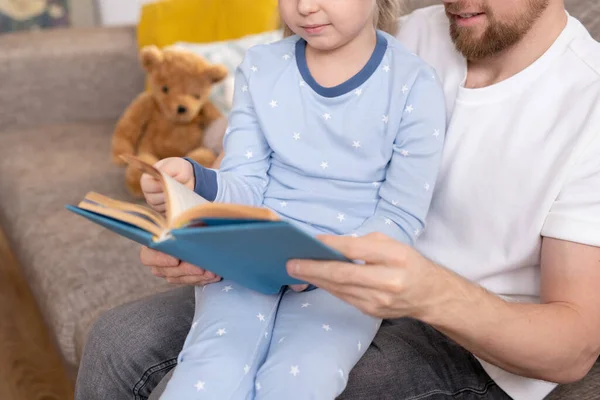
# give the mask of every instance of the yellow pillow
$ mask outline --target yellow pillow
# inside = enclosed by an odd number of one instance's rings
[[[137,28],[138,44],[140,48],[147,45],[154,44],[160,48],[171,45],[180,41],[198,43],[236,39],[246,35],[259,33],[280,28],[277,6],[277,0],[163,0],[147,4],[143,6],[139,23]]]

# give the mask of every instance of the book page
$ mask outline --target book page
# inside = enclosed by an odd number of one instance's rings
[[[187,210],[202,204],[210,203],[210,202],[173,178],[161,172],[165,187],[165,194],[167,197],[166,201],[167,203],[169,226],[176,218]]]

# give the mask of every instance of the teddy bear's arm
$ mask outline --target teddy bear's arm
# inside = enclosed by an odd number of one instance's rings
[[[154,108],[154,101],[150,93],[145,92],[139,95],[130,105],[125,111],[118,122],[112,138],[112,161],[118,165],[124,165],[125,163],[119,156],[125,154],[134,155],[136,151],[136,146],[139,138],[143,131],[145,126],[150,119]]]

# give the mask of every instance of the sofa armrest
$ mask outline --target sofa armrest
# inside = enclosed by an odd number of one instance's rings
[[[144,74],[139,64],[135,28],[130,26],[113,28],[62,29],[34,32],[22,32],[0,35],[0,127],[4,129],[16,126],[31,126],[61,122],[117,119],[130,102],[144,89]]]

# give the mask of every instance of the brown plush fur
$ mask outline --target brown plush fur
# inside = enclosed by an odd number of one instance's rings
[[[161,50],[154,46],[147,46],[140,51],[140,60],[149,77],[150,90],[139,95],[124,112],[116,127],[112,140],[112,161],[118,165],[125,165],[119,156],[124,154],[135,155],[153,164],[158,160],[169,157],[190,157],[204,166],[211,167],[217,156],[213,151],[203,146],[204,132],[209,125],[223,116],[219,110],[208,100],[212,86],[227,76],[227,68],[221,65],[212,65],[193,53],[173,49]],[[140,179],[142,174],[133,168],[126,168],[126,186],[133,195],[141,198]]]

